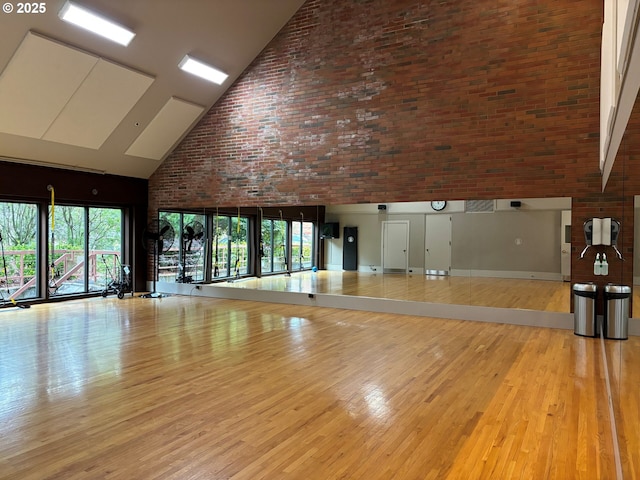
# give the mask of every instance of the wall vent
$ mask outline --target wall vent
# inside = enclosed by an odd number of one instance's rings
[[[466,200],[465,203],[465,213],[490,213],[494,212],[495,204],[495,200]]]

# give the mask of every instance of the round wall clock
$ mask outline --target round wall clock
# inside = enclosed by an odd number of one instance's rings
[[[442,211],[446,206],[446,201],[431,201],[431,206],[433,210],[438,211]]]

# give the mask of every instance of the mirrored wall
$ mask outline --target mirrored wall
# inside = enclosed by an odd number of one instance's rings
[[[326,212],[326,221],[339,223],[341,229],[347,226],[358,228],[358,270],[365,273],[380,274],[395,270],[386,265],[384,246],[385,228],[400,223],[407,225],[408,255],[406,269],[408,274],[422,276],[437,285],[430,296],[423,297],[424,301],[560,312],[570,313],[571,244],[571,198],[521,198],[516,199],[498,199],[480,204],[463,201],[444,202],[444,207],[426,202],[328,206]],[[326,267],[330,270],[342,270],[344,238],[324,240]]]

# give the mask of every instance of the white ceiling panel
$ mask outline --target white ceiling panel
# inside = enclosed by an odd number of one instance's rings
[[[166,103],[145,129],[138,137],[125,153],[129,155],[153,159],[161,160],[187,131],[195,121],[203,112],[205,107],[191,103],[172,97]]]
[[[153,77],[148,76],[104,60],[100,59],[57,118],[45,134],[42,139],[71,145],[95,149],[99,149],[106,140],[140,99],[154,81]]]
[[[98,61],[97,57],[52,41],[31,32],[28,32],[0,77],[0,132],[40,139]]]
[[[305,0],[178,0],[77,0],[99,15],[133,30],[137,35],[126,48],[60,19],[58,14],[67,0],[46,0],[46,14],[0,13],[0,156],[28,162],[32,161],[147,179],[186,133],[184,128],[195,125],[199,117],[212,107],[303,4]],[[230,77],[221,85],[216,85],[180,70],[177,65],[185,55],[191,55],[224,71]],[[101,70],[110,70],[103,61],[154,76],[153,82],[146,88],[146,81],[116,69],[105,73],[114,82],[105,81]]]

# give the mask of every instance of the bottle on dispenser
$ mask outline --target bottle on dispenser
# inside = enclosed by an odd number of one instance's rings
[[[597,253],[594,263],[593,270],[594,275],[601,275],[602,273],[602,264],[599,253]]]
[[[608,271],[609,267],[605,252],[602,254],[601,267],[601,275],[608,275]]]

